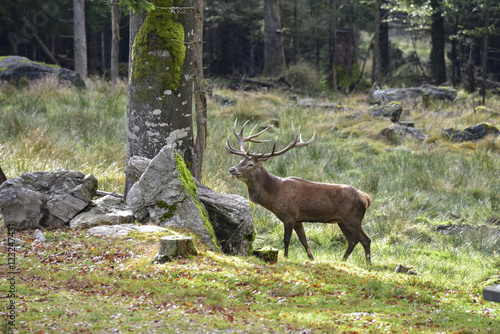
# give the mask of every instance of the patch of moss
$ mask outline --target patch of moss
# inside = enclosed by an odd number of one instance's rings
[[[191,196],[194,202],[199,209],[200,215],[207,230],[211,238],[212,242],[215,246],[217,251],[221,251],[212,225],[209,219],[208,213],[198,200],[196,194],[197,196],[197,189],[192,177],[190,170],[187,167],[182,157],[175,151],[177,171],[179,172],[179,177],[183,183],[185,187]]]
[[[253,242],[254,242],[256,238],[256,234],[255,231],[250,235],[248,235],[243,238],[248,241],[249,241],[249,245],[248,256],[251,256],[253,253],[254,249]]]
[[[181,181],[182,180],[185,187],[193,196],[197,196],[197,188],[192,177],[191,173],[186,164],[183,158],[176,152],[175,153],[177,169],[179,173]]]
[[[183,42],[184,40],[184,29],[181,23],[178,22],[178,14],[165,9],[157,9],[148,12],[146,18],[135,39],[134,44],[132,58],[133,63],[132,72],[133,78],[138,80],[151,75],[159,76],[160,87],[162,91],[169,91],[176,92],[180,85],[183,69],[186,47]],[[153,0],[154,7],[169,7],[181,5],[181,1],[167,0]],[[142,95],[144,99],[148,98],[150,89],[145,87],[139,97]]]
[[[159,219],[162,221],[163,221],[172,217],[174,213],[177,209],[177,204],[169,205],[165,202],[163,201],[159,201],[155,204],[160,208],[162,208],[167,210],[167,212]]]

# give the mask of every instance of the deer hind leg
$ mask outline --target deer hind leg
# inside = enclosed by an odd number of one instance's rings
[[[348,245],[347,249],[343,257],[343,261],[346,261],[350,255],[357,244],[358,242],[357,238],[354,235],[346,226],[343,222],[339,222],[338,224],[347,241]]]
[[[360,239],[359,239],[364,249],[365,253],[366,262],[369,266],[371,263],[371,249],[370,251],[371,240],[362,229],[359,232]]]
[[[308,245],[307,240],[305,233],[304,227],[303,227],[302,223],[295,223],[294,228],[294,229],[298,236],[301,243],[304,247],[307,253],[310,260],[314,260],[314,258],[310,249]]]

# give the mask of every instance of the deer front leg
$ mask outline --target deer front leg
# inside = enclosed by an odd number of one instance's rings
[[[285,248],[284,253],[284,257],[287,258],[288,258],[288,250],[292,233],[294,225],[294,222],[284,222],[284,246]]]
[[[304,247],[305,248],[307,253],[310,260],[314,260],[314,258],[310,249],[308,245],[307,240],[305,233],[304,227],[303,227],[302,223],[295,223],[294,228],[298,236],[301,243]]]

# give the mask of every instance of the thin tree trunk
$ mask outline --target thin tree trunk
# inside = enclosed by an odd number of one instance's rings
[[[490,11],[490,0],[486,0],[486,9],[485,7],[486,12],[485,33],[484,41],[483,56],[483,66],[482,73],[483,77],[482,88],[482,103],[484,106],[485,102],[486,93],[487,75],[487,71],[488,53],[489,33]]]
[[[255,46],[256,42],[255,33],[255,25],[253,15],[251,17],[251,36],[249,56],[249,61],[248,76],[253,78],[256,74],[255,52]]]
[[[380,85],[382,80],[381,69],[380,43],[380,32],[381,12],[380,14],[381,8],[381,0],[376,0],[376,20],[375,24],[376,28],[373,53],[373,59],[374,64],[372,78],[373,84]]]
[[[203,0],[194,0],[194,14],[193,35],[192,33],[193,42],[191,49],[193,62],[194,76],[194,99],[196,114],[196,119],[197,129],[192,170],[193,176],[200,181],[202,177],[202,169],[204,153],[206,147],[207,129],[207,103],[205,93],[205,83],[203,71]]]
[[[119,25],[120,17],[119,4],[117,1],[113,1],[111,5],[111,11],[112,15],[111,22],[112,37],[111,50],[111,81],[114,87],[117,83],[119,75],[118,65],[119,53],[119,43],[120,39],[119,30]]]
[[[337,52],[336,54],[337,41],[336,37],[337,31],[337,11],[336,0],[332,0],[331,2],[332,10],[332,44],[333,44],[332,51],[332,84],[333,92],[336,93],[338,92],[336,62]]]
[[[451,40],[451,52],[450,57],[452,64],[452,83],[454,87],[458,85],[461,81],[461,73],[460,62],[458,58],[457,46],[458,42],[456,38],[455,38]],[[454,35],[458,35],[458,15],[456,16],[454,27]]]
[[[296,63],[298,61],[299,57],[298,36],[298,7],[297,0],[294,0],[293,23],[294,33],[292,41],[293,54],[293,58]]]
[[[412,32],[410,32],[412,41],[412,45],[414,50],[415,59],[416,57],[417,66],[421,71],[425,82],[426,80],[427,82],[427,77],[425,73],[424,69],[420,61],[420,58],[417,51],[416,43],[415,38]]]
[[[85,0],[73,0],[73,7],[74,41],[74,67],[76,72],[85,80],[87,77],[88,70],[87,69],[87,51],[86,36],[85,13]]]
[[[104,31],[101,31],[100,35],[101,41],[101,64],[102,72],[104,72],[106,68],[105,57],[105,36]]]

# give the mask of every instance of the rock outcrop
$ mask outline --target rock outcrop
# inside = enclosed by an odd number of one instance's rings
[[[53,172],[39,172],[24,174],[19,177],[9,179],[0,186],[0,207],[6,226],[19,230],[53,227],[57,228],[67,224],[72,218],[86,207],[94,196],[97,190],[97,180],[92,174],[87,175],[76,171],[57,171]]]
[[[140,178],[132,187],[127,195],[127,202],[139,223],[152,224],[168,227],[188,228],[201,237],[202,242],[211,249],[217,249],[217,243],[213,229],[205,209],[196,198],[196,187],[190,173],[181,157],[169,146],[165,146],[151,162]]]
[[[240,255],[247,255],[252,249],[252,242],[255,237],[254,231],[252,210],[249,201],[242,197],[237,195],[227,195],[218,193],[201,184],[197,180],[193,179],[196,187],[196,197],[206,209],[208,213],[208,218],[210,222],[221,249],[224,253]],[[133,157],[129,161],[129,165],[126,169],[140,176],[145,172],[149,165],[150,160],[145,158]],[[151,177],[145,177],[156,187],[159,181],[166,182],[165,176],[160,176],[160,174],[155,174],[151,170]],[[168,206],[174,207],[174,205],[164,200],[164,207],[157,213],[153,213],[154,217],[164,215],[168,216]],[[142,216],[146,220],[151,217],[149,212],[144,212]],[[144,211],[153,211],[154,205],[150,205],[150,208]],[[165,172],[162,166],[159,166],[160,169],[158,173]],[[142,187],[148,187],[144,179]],[[130,192],[127,197],[127,201],[136,201],[129,198]],[[140,192],[137,188],[132,195],[136,192]],[[176,178],[173,183],[178,183]],[[152,169],[159,169],[155,167]]]
[[[444,129],[442,132],[442,135],[452,141],[455,142],[471,141],[480,140],[484,138],[490,134],[496,136],[500,135],[500,131],[495,127],[487,123],[483,122],[472,126],[468,127],[462,131],[457,130],[453,128]]]
[[[403,103],[412,103],[420,99],[421,100],[424,95],[432,99],[446,100],[453,101],[457,98],[457,92],[455,89],[447,87],[421,86],[423,87],[394,88],[379,90],[374,91],[370,99],[370,104],[378,104],[380,105],[388,103],[392,101],[397,101]]]
[[[25,57],[17,56],[5,56],[0,58],[0,80],[17,83],[20,79],[35,80],[43,78],[47,76],[56,76],[61,81],[80,88],[85,88],[85,83],[78,73],[71,70],[54,65],[45,64],[33,61]]]

